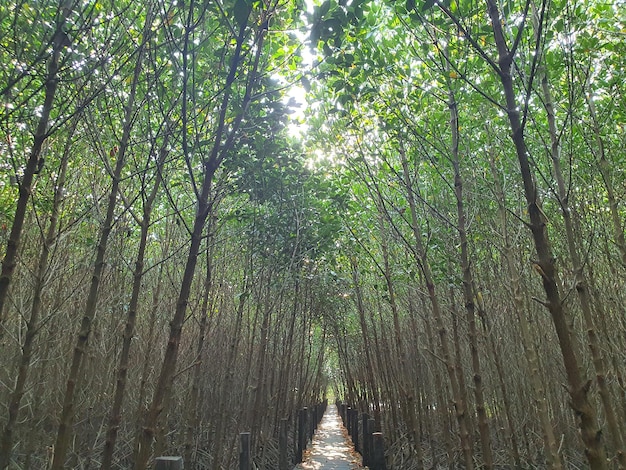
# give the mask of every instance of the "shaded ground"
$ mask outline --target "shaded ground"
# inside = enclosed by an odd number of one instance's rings
[[[305,461],[294,468],[296,470],[352,470],[362,468],[360,456],[356,453],[344,427],[343,427],[335,405],[329,404],[325,414],[317,430],[312,443],[305,453]]]

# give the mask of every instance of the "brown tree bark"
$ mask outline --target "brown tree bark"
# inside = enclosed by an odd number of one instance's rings
[[[210,313],[213,314],[213,279],[214,275],[213,270],[214,234],[214,227],[208,227],[209,234],[207,238],[206,265],[206,269],[202,305],[200,309],[200,315],[198,336],[194,363],[193,364],[193,375],[191,389],[186,410],[186,420],[184,444],[184,461],[190,465],[193,460],[194,434],[199,427],[200,416],[199,411],[202,367],[208,326],[208,318]]]
[[[55,97],[59,82],[58,75],[59,63],[62,51],[68,46],[69,40],[64,31],[65,24],[72,11],[73,1],[65,0],[60,5],[58,19],[51,41],[52,51],[48,62],[47,73],[44,86],[45,94],[40,116],[24,172],[19,182],[19,194],[15,212],[0,272],[0,339],[4,334],[4,325],[7,316],[5,306],[8,296],[11,280],[16,267],[21,236],[34,179],[39,167],[42,147],[44,142],[48,136],[48,128],[50,116],[54,103]]]
[[[463,182],[460,168],[459,155],[459,119],[456,99],[452,91],[449,77],[448,76],[449,100],[448,104],[450,115],[451,143],[450,154],[454,171],[454,185],[457,213],[457,228],[460,245],[460,265],[462,273],[462,287],[469,333],[469,340],[474,386],[474,395],[483,462],[485,469],[492,469],[494,465],[489,426],[485,405],[480,361],[478,347],[478,332],[476,326],[476,318],[473,287],[474,282],[470,264],[463,193]]]
[[[596,412],[588,397],[589,383],[582,378],[577,351],[581,351],[577,344],[576,339],[569,329],[566,310],[559,289],[558,273],[546,227],[547,221],[541,207],[541,202],[534,179],[529,160],[529,155],[524,136],[524,132],[512,79],[511,71],[515,50],[510,50],[503,31],[498,4],[493,0],[487,0],[488,12],[498,53],[498,73],[506,99],[506,106],[512,137],[520,167],[529,217],[529,227],[533,237],[537,258],[533,265],[541,277],[546,297],[544,304],[551,314],[558,338],[568,380],[568,389],[571,400],[571,405],[579,419],[579,423],[586,456],[592,470],[598,470],[608,468],[600,430],[597,425]]]
[[[437,399],[436,404],[436,411],[440,418],[440,424],[447,456],[447,466],[449,470],[456,468],[453,456],[453,446],[451,436],[452,420],[450,416],[448,403],[449,389],[443,382],[438,368],[434,368],[433,375]],[[435,341],[429,316],[425,315],[423,320],[426,333],[427,342],[430,352],[434,355],[436,351],[435,345]],[[425,311],[426,300],[420,295],[421,304]]]
[[[622,267],[626,267],[626,240],[623,222],[619,212],[619,202],[616,196],[613,181],[611,167],[606,155],[604,140],[602,136],[600,125],[597,116],[595,105],[589,93],[585,93],[590,116],[592,121],[592,129],[596,144],[596,155],[598,168],[605,186],[611,220],[613,227],[615,242],[618,248],[620,255]]]
[[[557,444],[550,416],[549,408],[544,386],[539,373],[540,367],[531,332],[531,328],[526,316],[528,309],[523,296],[519,271],[514,261],[513,252],[508,227],[507,209],[505,205],[505,196],[495,164],[494,158],[490,157],[490,166],[493,176],[496,199],[498,203],[498,211],[504,244],[503,250],[505,265],[511,286],[513,303],[520,328],[521,334],[520,338],[523,346],[528,367],[528,372],[533,392],[533,398],[542,427],[544,448],[547,467],[556,470],[561,470],[562,466]]]
[[[560,157],[560,140],[558,134],[553,100],[549,85],[547,71],[542,67],[539,73],[549,128],[550,140],[550,154],[554,175],[557,185],[557,195],[565,228],[566,241],[575,278],[575,288],[580,304],[588,341],[588,345],[596,375],[596,379],[600,398],[609,431],[609,440],[613,445],[613,449],[622,468],[626,468],[626,456],[624,452],[624,442],[615,412],[606,378],[606,366],[593,318],[592,305],[593,301],[590,294],[584,266],[580,254],[581,240],[576,235],[572,219],[572,214],[569,204],[569,195],[561,168]]]
[[[419,222],[413,187],[410,180],[408,162],[403,151],[401,151],[402,165],[405,185],[410,212],[410,223],[415,244],[416,258],[423,275],[439,337],[441,351],[450,382],[454,400],[454,406],[459,427],[460,438],[464,461],[467,470],[474,469],[473,455],[467,420],[467,414],[466,403],[463,401],[450,350],[447,334],[439,301],[436,292],[436,286],[419,229]]]
[[[67,144],[62,156],[58,177],[56,183],[49,223],[44,240],[38,263],[37,271],[33,288],[33,299],[31,305],[29,319],[27,323],[15,384],[8,401],[8,416],[5,424],[0,442],[0,470],[4,470],[9,465],[13,443],[13,432],[19,417],[20,408],[28,377],[35,344],[35,340],[40,328],[40,316],[42,308],[42,296],[46,280],[46,274],[49,268],[49,259],[51,250],[57,238],[57,232],[60,209],[65,189],[65,183],[71,143],[74,134],[73,129],[67,140]]]
[[[356,256],[350,258],[353,287],[357,310],[359,317],[360,331],[363,343],[367,368],[366,372],[372,397],[372,405],[376,416],[380,417],[380,404],[381,400],[378,391],[378,379],[375,375],[375,363],[372,357],[372,347],[370,340],[369,328],[367,322],[365,314],[365,304],[363,300],[363,295]]]
[[[63,405],[55,445],[55,452],[51,470],[59,470],[65,466],[67,453],[71,439],[74,414],[74,398],[76,389],[79,385],[82,366],[92,328],[92,323],[96,314],[100,286],[105,263],[105,258],[108,240],[113,226],[122,171],[125,164],[126,153],[129,149],[131,132],[133,125],[132,115],[135,111],[135,98],[141,70],[142,55],[140,52],[136,62],[130,91],[124,115],[124,126],[119,148],[113,148],[110,152],[110,158],[116,157],[116,162],[112,175],[112,186],[109,194],[105,218],[102,225],[89,291],[75,345],[63,400]],[[147,20],[144,25],[142,44],[146,43],[150,36],[151,21]]]
[[[507,425],[506,431],[507,433],[507,439],[510,443],[511,447],[510,451],[512,460],[515,464],[516,468],[521,469],[522,465],[515,425],[512,414],[511,398],[509,390],[506,384],[506,378],[505,369],[502,360],[502,355],[496,343],[495,333],[492,330],[491,322],[488,319],[484,304],[482,300],[477,300],[477,309],[479,313],[479,317],[483,320],[484,327],[483,331],[489,342],[490,347],[498,378]],[[482,293],[474,286],[475,299],[482,299]]]
[[[147,413],[142,431],[137,437],[137,451],[134,469],[139,470],[146,470],[150,458],[158,421],[165,408],[165,400],[173,384],[184,320],[206,221],[212,210],[212,205],[208,201],[214,175],[227,153],[232,147],[245,113],[250,102],[263,44],[265,30],[260,31],[257,37],[256,52],[247,77],[246,89],[241,106],[241,110],[230,125],[230,132],[228,132],[226,119],[231,99],[232,88],[240,68],[242,49],[247,37],[248,13],[240,25],[234,51],[225,85],[216,131],[214,137],[212,149],[204,165],[204,177],[197,201],[197,208],[191,233],[191,240],[175,311],[170,324],[170,331],[164,358],[152,400]]]
[[[152,207],[161,185],[161,172],[164,161],[168,154],[167,149],[168,140],[167,137],[161,149],[157,163],[156,179],[153,188],[144,203],[142,218],[140,222],[141,231],[138,250],[136,255],[131,296],[128,307],[128,311],[120,355],[112,407],[110,412],[109,421],[102,457],[101,469],[108,470],[112,466],[115,447],[119,428],[122,418],[122,409],[127,383],[132,340],[135,334],[135,327],[144,271],[145,254],[151,222]]]
[[[383,257],[383,274],[387,287],[387,292],[392,313],[393,327],[393,335],[395,342],[396,355],[399,359],[399,364],[395,358],[390,358],[395,377],[398,388],[399,397],[404,420],[408,428],[415,452],[416,464],[418,469],[424,468],[424,458],[421,443],[421,439],[416,412],[415,396],[407,376],[408,372],[408,362],[403,342],[398,309],[394,285],[392,277],[389,256],[389,249],[387,241],[388,234],[385,228],[382,216],[386,211],[382,210],[379,218],[381,243],[381,249]],[[384,204],[381,196],[380,205]]]

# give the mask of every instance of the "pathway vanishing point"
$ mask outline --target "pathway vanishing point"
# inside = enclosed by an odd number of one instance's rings
[[[312,442],[305,455],[305,461],[294,468],[297,470],[352,470],[364,468],[360,465],[360,456],[355,452],[353,447],[341,422],[336,406],[333,404],[329,404],[322,420],[316,432]]]

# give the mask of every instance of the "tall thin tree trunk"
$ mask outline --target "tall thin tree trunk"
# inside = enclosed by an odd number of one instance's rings
[[[52,40],[52,49],[48,64],[47,73],[45,81],[45,92],[44,101],[27,162],[22,176],[19,181],[19,195],[0,273],[0,339],[4,334],[5,321],[7,317],[5,307],[12,278],[17,262],[17,256],[28,204],[31,194],[34,178],[39,171],[42,146],[48,135],[49,120],[59,82],[58,72],[61,53],[67,46],[69,41],[64,31],[65,24],[72,11],[72,0],[64,0],[60,5],[60,12]]]
[[[549,87],[547,71],[543,68],[540,73],[541,84],[548,121],[551,147],[550,152],[554,174],[557,184],[557,193],[565,228],[566,239],[576,283],[575,287],[581,307],[583,319],[588,339],[588,345],[592,358],[600,398],[609,431],[609,440],[613,445],[613,449],[616,453],[620,466],[626,469],[626,456],[624,452],[624,442],[615,412],[606,378],[606,367],[593,319],[592,302],[584,267],[579,251],[582,244],[578,237],[576,237],[569,205],[569,196],[561,168],[560,159],[560,142],[557,129],[553,99]]]
[[[135,432],[139,432],[143,423],[143,418],[145,411],[145,404],[147,400],[147,388],[150,371],[150,365],[153,358],[153,347],[157,331],[157,316],[161,301],[161,292],[163,285],[163,279],[164,265],[162,262],[159,266],[156,282],[152,295],[150,312],[148,320],[148,333],[146,336],[146,349],[143,353],[143,360],[141,370],[137,404],[134,419],[134,426]],[[133,455],[136,455],[137,448],[133,447]],[[168,251],[162,248],[163,253]]]
[[[193,460],[193,453],[194,433],[198,431],[199,417],[200,385],[205,342],[207,331],[209,311],[212,313],[212,303],[210,300],[213,293],[213,262],[212,264],[214,238],[213,237],[213,228],[209,227],[209,236],[207,237],[206,274],[202,304],[200,311],[200,325],[198,333],[198,340],[193,368],[193,376],[190,396],[188,402],[186,414],[186,423],[184,449],[184,460],[190,467]]]
[[[586,99],[592,123],[592,130],[597,146],[596,153],[598,168],[605,186],[610,215],[616,244],[620,253],[622,267],[626,267],[626,241],[622,219],[619,212],[619,201],[615,194],[615,190],[611,173],[611,166],[606,156],[605,146],[597,116],[595,105],[591,97],[587,92]]]
[[[19,363],[16,381],[8,403],[8,417],[5,425],[0,443],[0,470],[4,470],[9,465],[13,441],[13,432],[19,416],[20,407],[30,369],[35,340],[40,328],[40,315],[42,307],[42,295],[46,282],[46,273],[49,268],[50,251],[56,241],[59,214],[65,188],[65,182],[71,144],[74,133],[75,125],[67,140],[66,147],[63,153],[60,165],[59,174],[55,186],[55,190],[48,228],[47,229],[39,259],[37,271],[33,288],[33,296],[27,328],[22,346],[22,353]]]
[[[478,301],[477,304],[479,315],[483,319],[484,325],[484,334],[488,339],[496,370],[506,419],[507,427],[506,431],[508,435],[507,438],[511,445],[511,457],[517,469],[521,469],[522,465],[519,450],[519,446],[516,434],[514,422],[511,410],[511,399],[505,379],[505,373],[501,355],[496,343],[495,335],[491,329],[482,301]],[[474,287],[476,293],[475,298],[482,297],[482,294]]]
[[[448,341],[447,332],[443,320],[443,316],[436,292],[436,288],[433,274],[427,258],[427,253],[423,243],[421,234],[419,230],[419,222],[413,188],[410,180],[408,164],[405,153],[401,149],[401,154],[405,188],[406,188],[411,217],[410,222],[420,269],[424,277],[433,314],[438,332],[442,354],[450,382],[454,400],[454,406],[459,427],[460,439],[466,470],[474,469],[473,455],[469,431],[466,404],[462,398],[461,391],[456,375]]]
[[[57,434],[54,458],[51,470],[61,470],[65,465],[65,460],[71,439],[74,411],[74,396],[77,388],[84,355],[85,355],[88,341],[91,331],[91,327],[96,311],[100,282],[105,263],[105,256],[108,239],[112,228],[114,214],[120,177],[124,162],[123,151],[119,151],[117,155],[117,162],[113,177],[113,183],[109,198],[106,216],[101,231],[90,289],[79,331],[76,340],[63,401],[63,407]],[[115,155],[114,149],[110,154]]]
[[[438,367],[434,367],[433,373],[437,399],[435,412],[440,416],[440,424],[447,456],[447,466],[449,470],[453,470],[456,467],[454,459],[453,446],[451,437],[452,429],[452,421],[449,410],[448,402],[449,388],[443,383]],[[429,316],[424,314],[424,326],[426,333],[428,347],[433,355],[436,350],[434,337]],[[426,310],[426,302],[422,294],[420,297],[423,309]]]
[[[237,78],[242,50],[246,37],[249,11],[240,26],[225,86],[212,149],[204,165],[204,178],[197,199],[197,208],[191,233],[191,240],[174,315],[170,323],[170,332],[160,372],[152,400],[147,413],[142,431],[137,437],[137,454],[135,461],[135,470],[146,470],[152,451],[152,447],[159,417],[165,409],[165,400],[173,384],[186,311],[206,221],[213,207],[208,200],[214,175],[233,143],[250,101],[263,45],[264,32],[259,34],[257,40],[257,48],[249,74],[241,109],[229,127],[230,131],[228,134],[226,117],[230,102],[233,84]],[[182,100],[186,107],[186,95]],[[193,7],[193,3],[189,13],[190,17]]]
[[[454,368],[458,382],[461,397],[468,411],[467,420],[468,433],[472,443],[475,432],[475,427],[474,416],[469,412],[470,402],[467,393],[467,385],[465,379],[465,370],[463,366],[463,349],[461,343],[461,336],[459,330],[460,316],[457,307],[457,301],[455,295],[453,286],[449,286],[449,290],[450,308],[452,328],[452,341],[454,349]]]
[[[462,279],[463,295],[469,332],[469,339],[474,387],[474,396],[478,421],[478,426],[484,467],[491,470],[494,465],[490,434],[484,399],[480,361],[478,349],[478,332],[476,326],[476,318],[473,288],[474,282],[470,264],[466,225],[466,218],[463,197],[463,182],[460,169],[459,154],[459,122],[457,102],[451,87],[450,80],[448,76],[450,121],[451,137],[451,157],[454,170],[454,186],[457,210],[457,228],[460,245],[460,262],[462,273]]]
[[[556,470],[562,470],[562,465],[558,452],[558,448],[550,416],[547,398],[542,380],[539,373],[540,367],[536,349],[532,337],[531,328],[527,319],[527,306],[523,298],[519,271],[515,264],[513,257],[513,250],[508,230],[507,211],[505,204],[505,196],[495,164],[494,158],[490,158],[490,166],[494,179],[494,184],[499,216],[504,244],[503,250],[505,265],[511,286],[514,309],[520,326],[522,345],[524,349],[533,396],[543,433],[544,449],[547,467]]]
[[[393,329],[393,334],[395,341],[396,353],[401,361],[393,367],[399,388],[398,392],[402,403],[401,409],[405,421],[409,430],[411,440],[413,444],[416,458],[416,465],[418,469],[424,468],[424,464],[423,451],[421,445],[421,437],[416,414],[416,408],[414,392],[412,387],[408,380],[408,362],[405,349],[403,342],[403,333],[401,329],[394,285],[391,273],[391,268],[389,258],[389,249],[387,241],[387,231],[384,227],[382,213],[380,217],[381,235],[381,246],[383,258],[383,273],[387,287],[387,291],[389,296],[389,303],[392,311]],[[397,363],[394,357],[391,362]],[[383,204],[382,197],[379,204]]]
[[[140,51],[136,62],[130,91],[124,115],[124,126],[119,148],[112,148],[110,154],[111,158],[117,157],[112,176],[112,184],[108,199],[106,214],[101,228],[100,235],[89,292],[75,345],[63,400],[63,407],[58,428],[55,446],[55,452],[51,470],[59,470],[64,467],[67,453],[71,439],[74,414],[74,396],[79,382],[79,378],[91,330],[93,320],[96,314],[99,291],[102,275],[104,270],[107,245],[113,222],[116,206],[121,175],[125,162],[125,155],[129,148],[131,131],[133,126],[132,116],[135,111],[135,98],[141,70],[142,55]],[[149,37],[152,21],[146,20],[143,33],[141,51]]]
[[[366,366],[367,364],[366,375],[368,380],[372,398],[372,406],[377,416],[380,416],[380,397],[378,393],[378,379],[375,374],[375,365],[372,357],[372,348],[370,342],[370,337],[369,330],[365,314],[365,305],[363,301],[363,295],[360,281],[357,261],[355,257],[350,258],[353,284],[353,288],[355,293],[356,305],[359,317],[361,335],[366,358]]]
[[[537,257],[534,267],[541,277],[546,297],[544,304],[551,314],[559,343],[568,380],[568,390],[571,401],[571,405],[579,419],[579,423],[586,456],[592,470],[607,469],[607,463],[600,430],[597,425],[596,412],[588,397],[589,383],[583,379],[577,355],[578,347],[575,335],[570,332],[568,324],[568,317],[559,288],[559,282],[557,269],[546,227],[547,221],[541,209],[541,203],[531,168],[511,72],[512,65],[515,51],[509,49],[504,35],[499,8],[495,0],[487,0],[488,12],[493,30],[495,43],[498,50],[498,72],[505,96],[507,112],[522,178],[529,217],[529,227],[532,233]]]
[[[283,417],[285,417],[285,411],[290,410],[289,395],[289,387],[291,383],[293,374],[292,370],[294,343],[294,335],[298,308],[302,301],[300,298],[301,287],[300,282],[297,277],[295,281],[292,310],[287,320],[288,328],[286,332],[286,336],[283,341],[282,358],[280,365],[278,390],[277,397],[278,406],[275,411],[275,419],[277,423]],[[282,403],[284,408],[279,409]]]
[[[133,282],[126,323],[123,335],[122,348],[119,359],[119,363],[112,407],[110,412],[109,421],[102,457],[101,470],[109,470],[112,465],[117,436],[122,417],[122,408],[127,382],[132,339],[135,333],[135,327],[144,271],[144,260],[151,220],[152,206],[160,188],[161,178],[161,168],[168,153],[166,149],[168,141],[167,137],[160,151],[159,159],[157,163],[157,176],[152,190],[144,204],[143,215],[140,225],[141,229],[139,244],[133,275]]]
[[[248,276],[244,274],[242,291],[239,295],[239,303],[236,310],[235,319],[235,325],[228,346],[228,351],[226,355],[226,371],[219,396],[219,400],[222,405],[216,421],[217,436],[212,457],[213,467],[217,469],[221,460],[221,455],[223,451],[224,441],[227,438],[222,431],[227,420],[226,410],[228,409],[227,402],[227,397],[231,394],[234,381],[236,360],[239,350],[239,346],[242,336],[241,332],[246,301],[249,296],[247,282]]]

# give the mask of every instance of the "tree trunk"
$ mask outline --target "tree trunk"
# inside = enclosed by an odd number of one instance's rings
[[[460,265],[462,273],[463,295],[469,332],[469,339],[474,387],[474,396],[478,421],[478,426],[484,467],[491,470],[494,466],[489,427],[485,406],[478,346],[478,334],[476,326],[476,319],[473,287],[474,283],[470,262],[466,229],[466,218],[463,197],[463,182],[460,170],[459,155],[459,120],[456,99],[451,89],[451,83],[448,75],[450,121],[451,135],[451,157],[454,170],[454,186],[457,210],[457,228],[460,245]]]
[[[504,192],[495,165],[494,159],[490,157],[490,166],[494,179],[494,184],[500,219],[504,244],[503,248],[505,267],[508,272],[508,278],[511,285],[513,304],[520,327],[522,344],[528,366],[528,372],[533,392],[533,398],[542,427],[544,448],[547,467],[556,470],[562,470],[562,465],[558,452],[558,448],[550,416],[546,393],[539,373],[540,367],[535,347],[532,339],[531,328],[526,317],[527,308],[522,293],[519,271],[514,262],[512,248],[508,230],[507,211]]]
[[[124,117],[124,127],[119,149],[115,148],[111,149],[110,154],[111,158],[117,156],[116,164],[112,175],[112,186],[109,194],[106,214],[102,225],[89,292],[75,346],[67,382],[62,411],[56,439],[54,459],[51,470],[59,470],[64,467],[67,451],[71,440],[74,412],[74,396],[79,383],[81,369],[97,307],[100,284],[105,264],[105,257],[109,236],[112,229],[122,171],[125,163],[125,155],[129,148],[131,131],[133,126],[132,116],[135,111],[135,98],[140,76],[143,46],[149,38],[151,25],[151,21],[145,20],[142,42],[135,67],[133,78]]]
[[[408,163],[403,151],[401,151],[402,164],[404,176],[404,181],[411,217],[410,221],[420,268],[424,277],[433,314],[438,332],[443,358],[451,385],[454,401],[454,406],[459,427],[461,444],[466,470],[474,469],[473,455],[467,420],[466,403],[462,400],[461,390],[457,378],[449,347],[447,334],[436,290],[434,279],[418,227],[419,222],[412,184],[409,175]]]
[[[41,113],[35,133],[33,142],[25,168],[19,184],[19,195],[0,273],[0,339],[4,334],[4,326],[7,316],[5,307],[12,278],[17,262],[20,241],[26,213],[35,175],[39,172],[41,150],[44,142],[48,136],[48,127],[50,115],[59,81],[57,76],[61,52],[68,46],[68,39],[64,31],[66,21],[72,11],[72,0],[64,0],[60,6],[60,10],[56,27],[51,41],[52,45],[52,51],[49,59],[45,85],[45,95]]]
[[[137,434],[139,432],[143,423],[143,418],[145,411],[145,404],[147,400],[147,387],[150,371],[151,359],[153,359],[153,347],[155,340],[157,325],[157,314],[162,300],[161,296],[161,292],[163,285],[164,264],[160,264],[159,267],[156,282],[156,286],[153,292],[149,320],[149,325],[146,343],[146,349],[143,353],[143,361],[141,369],[140,383],[139,387],[137,405],[134,418],[134,428]],[[136,445],[136,441],[133,450],[133,455],[136,455],[137,450]]]
[[[213,303],[210,299],[213,294],[213,262],[212,264],[214,238],[213,233],[214,228],[209,227],[209,236],[207,237],[206,274],[202,304],[200,311],[200,325],[198,333],[198,340],[193,368],[193,374],[191,390],[186,412],[186,423],[184,449],[184,460],[190,467],[193,461],[194,433],[198,431],[199,425],[199,415],[200,385],[204,352],[204,344],[206,339],[209,313],[213,314]]]
[[[144,205],[139,244],[133,275],[133,282],[125,328],[123,335],[122,348],[119,358],[119,363],[113,401],[109,419],[109,425],[106,434],[101,466],[102,470],[109,470],[112,466],[115,447],[119,428],[122,418],[122,407],[126,389],[132,339],[135,334],[135,327],[144,271],[144,260],[151,220],[152,205],[158,193],[161,180],[161,168],[168,153],[166,149],[168,141],[167,137],[160,151],[160,155],[157,165],[157,176],[153,188]]]
[[[449,390],[447,385],[443,384],[441,376],[439,372],[439,368],[435,366],[433,372],[437,401],[435,405],[437,414],[440,415],[440,424],[447,456],[448,469],[452,470],[456,467],[454,459],[453,446],[451,436],[452,426],[453,426],[449,411],[448,400]],[[424,322],[428,347],[432,354],[434,355],[436,351],[434,337],[429,317],[425,314]],[[424,310],[426,309],[425,300],[422,295],[420,298]]]
[[[424,469],[423,451],[421,447],[421,439],[416,412],[415,397],[408,379],[408,362],[402,338],[403,334],[400,323],[395,291],[389,259],[389,249],[387,241],[388,234],[384,225],[383,216],[386,212],[383,207],[382,197],[379,193],[379,203],[381,207],[379,219],[381,247],[383,259],[383,274],[386,283],[389,303],[392,312],[393,332],[395,343],[396,354],[399,359],[399,364],[395,357],[390,358],[397,385],[403,417],[409,431],[410,439],[414,447],[417,469]]]
[[[5,425],[0,443],[0,470],[4,470],[9,465],[13,442],[13,431],[18,420],[22,398],[24,394],[34,348],[35,339],[40,328],[40,315],[42,307],[42,295],[46,281],[46,273],[49,268],[49,260],[50,252],[57,238],[57,231],[60,209],[63,198],[71,141],[74,134],[75,125],[68,138],[60,165],[49,222],[39,259],[33,290],[33,296],[27,328],[22,346],[22,353],[19,363],[16,381],[8,402],[8,417]]]
[[[237,78],[242,50],[246,37],[248,12],[240,27],[224,90],[220,111],[211,151],[204,165],[204,177],[197,201],[197,208],[191,233],[191,241],[174,314],[170,324],[170,331],[164,357],[152,401],[149,407],[142,430],[137,437],[137,454],[135,460],[135,470],[146,470],[152,451],[152,446],[159,417],[164,410],[165,400],[173,384],[186,311],[206,221],[213,207],[208,201],[214,174],[233,144],[234,140],[250,101],[252,89],[256,79],[256,74],[263,45],[263,34],[259,34],[256,54],[250,71],[240,112],[229,126],[230,130],[225,140],[223,138],[227,131],[226,115],[229,107],[233,84]]]
[[[596,379],[599,393],[609,432],[609,439],[617,456],[620,466],[626,469],[626,458],[623,439],[614,409],[606,379],[606,368],[593,319],[592,300],[579,251],[582,244],[575,234],[569,202],[569,196],[563,176],[560,161],[560,146],[553,101],[549,86],[547,72],[542,68],[540,74],[541,84],[548,121],[551,147],[550,152],[554,174],[557,184],[557,193],[565,228],[567,245],[575,278],[575,287],[581,307],[583,319],[588,339],[588,345],[596,375]]]
[[[541,277],[546,297],[544,304],[552,316],[562,355],[568,380],[568,389],[571,400],[571,405],[579,419],[579,423],[587,459],[592,470],[607,469],[607,464],[600,431],[597,425],[596,412],[588,398],[589,383],[583,379],[576,354],[580,349],[576,343],[576,338],[569,330],[567,316],[559,289],[559,281],[554,257],[552,253],[546,226],[547,221],[540,206],[540,201],[530,165],[528,152],[516,99],[511,73],[513,57],[507,45],[500,19],[498,4],[493,0],[487,0],[488,12],[493,30],[495,42],[499,55],[499,75],[504,91],[508,116],[523,182],[529,217],[529,224],[536,250],[537,259],[533,266]]]
[[[606,156],[604,141],[602,137],[600,126],[598,121],[594,102],[589,93],[585,93],[587,103],[592,123],[592,130],[597,146],[596,154],[598,167],[605,186],[611,220],[616,244],[620,253],[622,267],[626,268],[626,240],[622,220],[619,211],[619,201],[615,194],[615,190],[611,173],[611,166]]]
[[[353,287],[355,294],[357,311],[359,316],[361,334],[366,361],[366,376],[368,380],[372,398],[372,405],[375,412],[376,416],[380,417],[380,404],[381,400],[378,391],[378,379],[375,374],[375,364],[372,355],[372,347],[370,341],[370,336],[365,314],[365,305],[363,301],[363,295],[359,275],[358,267],[356,257],[350,258],[352,275]]]

